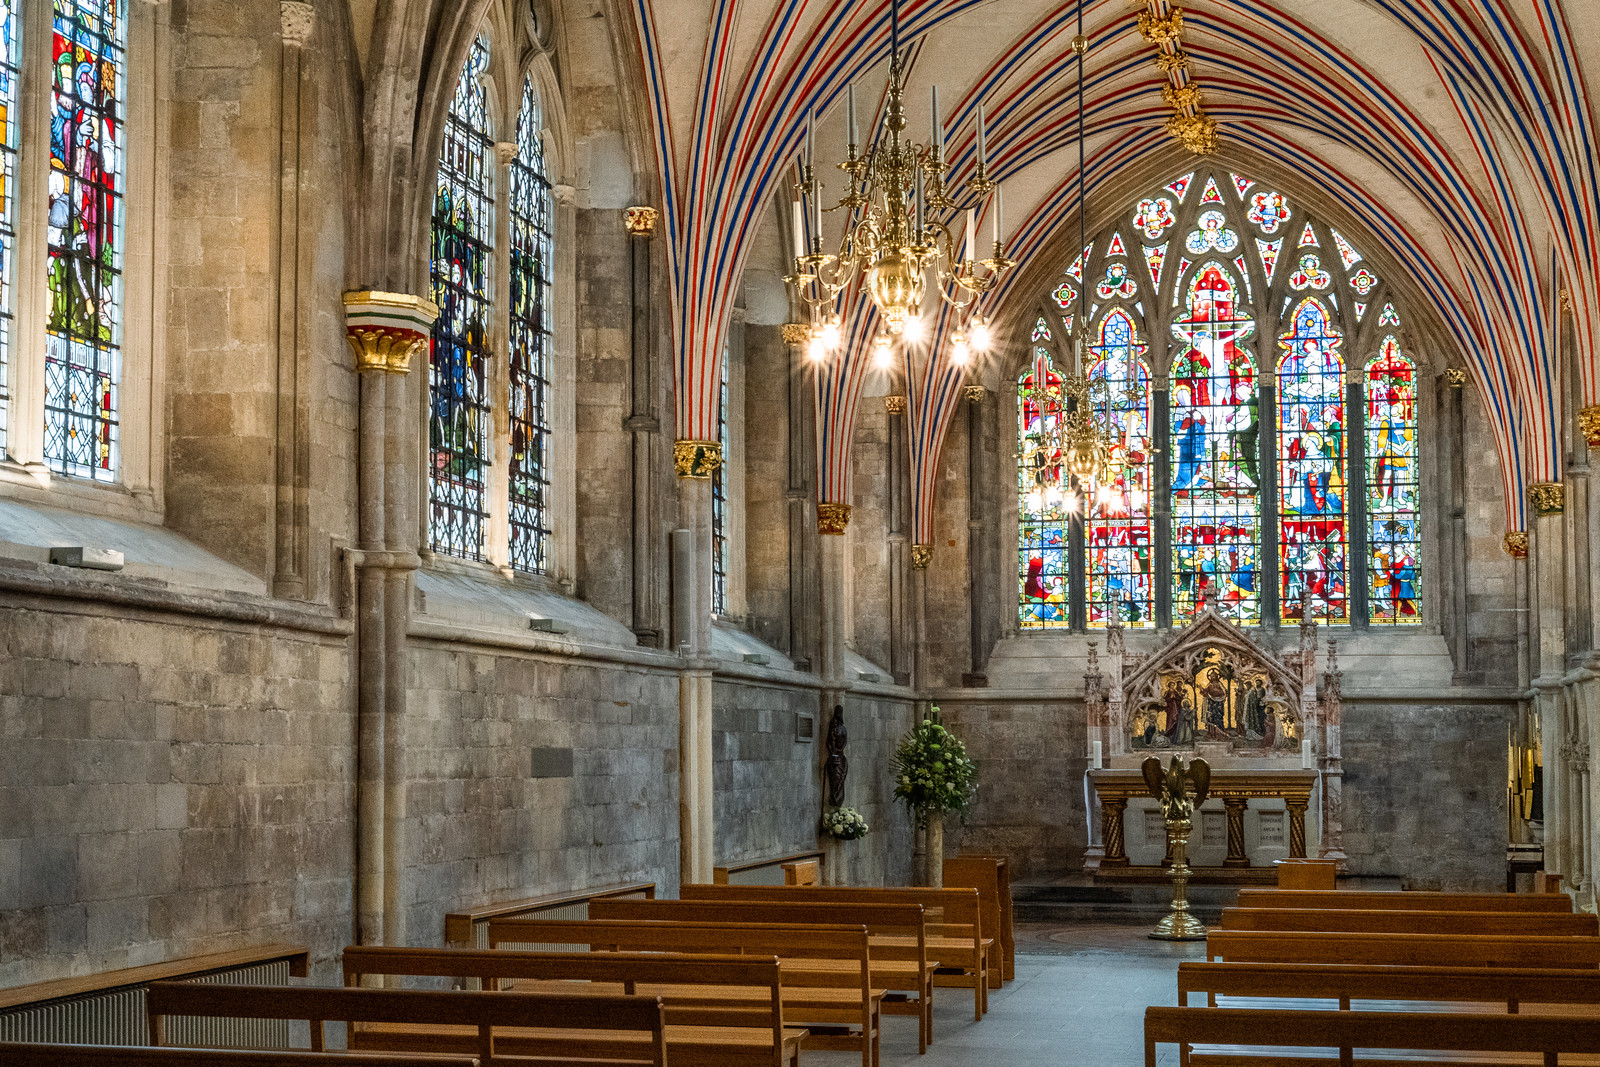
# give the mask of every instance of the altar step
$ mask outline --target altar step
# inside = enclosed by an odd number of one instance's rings
[[[1119,879],[1114,882],[1093,880],[1086,874],[1078,874],[1052,881],[1014,884],[1012,892],[1015,920],[1037,922],[1086,921],[1156,921],[1170,909],[1171,889],[1170,881]],[[1191,881],[1186,895],[1197,918],[1210,925],[1219,922],[1221,909],[1235,905],[1240,882],[1204,884]],[[1370,891],[1400,890],[1400,879],[1386,877],[1340,878],[1340,888]],[[1196,876],[1206,873],[1209,869],[1197,869]]]

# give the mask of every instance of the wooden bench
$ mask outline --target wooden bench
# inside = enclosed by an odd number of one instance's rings
[[[491,949],[550,944],[581,945],[595,952],[726,953],[778,957],[787,1020],[808,1027],[807,1048],[856,1050],[861,1053],[864,1067],[872,1067],[883,990],[873,982],[874,960],[865,926],[755,924],[601,920],[575,921],[541,920],[500,920],[490,923],[488,933]],[[850,993],[796,993],[802,990],[854,991]]]
[[[1206,943],[1207,958],[1241,962],[1381,964],[1419,966],[1576,968],[1600,968],[1600,937],[1572,937],[1462,934],[1455,935],[1211,930]]]
[[[977,890],[985,909],[983,927],[1001,946],[1001,966],[991,968],[990,988],[998,988],[1000,982],[1015,980],[1015,944],[1013,926],[1013,902],[1011,897],[1009,863],[1006,856],[965,854],[944,859],[943,883],[946,888],[972,888]]]
[[[820,882],[821,868],[826,859],[826,854],[819,849],[764,859],[754,860],[713,868],[713,883],[722,884],[778,885],[794,884],[813,884]],[[793,882],[790,876],[799,876],[803,867],[814,875],[812,883]]]
[[[576,1058],[603,1060],[610,1064],[667,1065],[664,1012],[659,998],[587,995],[542,995],[525,993],[253,986],[158,982],[147,988],[147,1005],[151,1045],[164,1045],[165,1019],[171,1015],[309,1021],[312,1051],[326,1051],[325,1022],[344,1022],[353,1032],[358,1024],[397,1023],[432,1026],[440,1031],[437,1042],[422,1051],[461,1054],[460,1027],[473,1031],[467,1040],[482,1067],[514,1064],[527,1067],[529,1058],[551,1065]]]
[[[619,953],[560,954],[498,950],[349,947],[342,956],[345,986],[358,987],[367,976],[475,978],[487,989],[499,989],[508,981],[516,991],[659,997],[665,1007],[667,1052],[674,1064],[797,1066],[805,1030],[785,1027],[778,961],[773,957]],[[352,1033],[351,1048],[413,1052],[410,1041],[420,1033],[427,1048],[436,1047],[436,1028],[385,1023],[363,1026]]]
[[[486,937],[487,923],[497,919],[542,917],[564,919],[579,919],[587,917],[587,906],[592,901],[602,899],[653,899],[657,889],[653,882],[614,884],[576,891],[511,900],[448,913],[445,917],[445,941],[447,945],[482,948],[487,946]]]
[[[886,1000],[881,1009],[885,1014],[911,1015],[917,1018],[919,1054],[923,1054],[932,1040],[932,981],[937,959],[930,959],[925,911],[920,904],[859,904],[840,901],[823,904],[760,901],[638,900],[596,902],[591,909],[592,918],[638,921],[828,925],[832,924],[863,925],[868,930],[873,960],[873,986],[909,994],[906,1000]],[[914,963],[914,968],[892,965],[889,961]],[[914,942],[910,948],[904,947],[907,940]]]
[[[1229,908],[1222,911],[1220,925],[1222,929],[1251,930],[1438,934],[1465,933],[1600,937],[1600,916],[1551,912],[1482,912]]]
[[[680,897],[686,900],[741,900],[761,902],[829,903],[836,902],[921,904],[930,915],[928,951],[941,962],[934,984],[971,986],[974,997],[974,1018],[980,1020],[987,1010],[988,964],[995,944],[983,934],[982,907],[977,891],[964,888],[932,889],[925,888],[744,886],[698,884],[681,886]],[[909,948],[905,942],[895,947]]]
[[[1555,969],[1418,967],[1379,965],[1242,963],[1185,961],[1178,966],[1178,1005],[1187,1007],[1190,993],[1205,993],[1214,1005],[1217,996],[1338,1000],[1341,1011],[1349,1009],[1352,1001],[1408,1001],[1415,1002],[1506,1003],[1508,1013],[1519,1013],[1522,1004],[1600,1004],[1600,970]]]
[[[161,1048],[65,1044],[34,1044],[0,1043],[0,1063],[10,1067],[477,1067],[479,1060],[472,1056],[387,1056],[298,1051],[253,1051]]]
[[[1423,891],[1389,892],[1240,889],[1236,906],[1244,908],[1297,908],[1353,910],[1407,910],[1434,911],[1573,912],[1571,898],[1565,894],[1454,893]]]
[[[1145,1067],[1157,1067],[1157,1045],[1179,1044],[1180,1064],[1235,1066],[1253,1064],[1275,1067],[1286,1062],[1301,1065],[1397,1064],[1392,1050],[1415,1053],[1529,1053],[1541,1056],[1546,1067],[1556,1067],[1562,1054],[1591,1053],[1600,1046],[1600,1019],[1498,1014],[1272,1010],[1171,1007],[1149,1007],[1145,1016]],[[1284,1056],[1277,1048],[1320,1049],[1338,1048],[1338,1056]],[[1355,1056],[1356,1050],[1385,1050],[1381,1057]],[[1430,1063],[1463,1061],[1429,1057]],[[1502,1057],[1488,1062],[1509,1062]]]

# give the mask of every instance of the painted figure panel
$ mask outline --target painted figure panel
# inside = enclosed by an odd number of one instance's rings
[[[1159,672],[1153,697],[1147,693],[1132,710],[1129,720],[1129,745],[1132,750],[1191,748],[1199,741],[1230,743],[1234,751],[1267,753],[1300,748],[1301,730],[1287,697],[1264,669],[1226,648],[1209,646]]]
[[[1338,350],[1343,340],[1320,301],[1310,297],[1297,305],[1291,327],[1279,340],[1283,353],[1278,366],[1278,480],[1282,619],[1299,620],[1302,594],[1308,595],[1313,618],[1344,622],[1348,612],[1346,552],[1347,548],[1346,437],[1344,403],[1344,364]]]
[[[1105,396],[1104,417],[1112,439],[1109,481],[1098,489],[1086,521],[1086,573],[1088,588],[1088,619],[1090,626],[1103,626],[1115,619],[1136,627],[1154,626],[1154,539],[1150,503],[1151,454],[1150,375],[1143,356],[1149,346],[1140,342],[1134,324],[1125,312],[1115,309],[1102,320],[1098,344],[1091,346],[1088,374],[1093,396]]]
[[[1061,377],[1052,364],[1049,349],[1035,347],[1033,367],[1019,382],[1019,625],[1025,629],[1064,628],[1069,625],[1069,608],[1071,500],[1060,488],[1062,454],[1045,442],[1046,432],[1058,425],[1066,409]]]
[[[1369,520],[1368,556],[1370,620],[1375,623],[1400,624],[1419,622],[1420,515],[1415,368],[1393,336],[1385,338],[1379,354],[1366,368],[1366,455]]]

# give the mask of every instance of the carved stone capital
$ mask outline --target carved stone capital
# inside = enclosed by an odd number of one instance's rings
[[[1506,533],[1503,539],[1503,547],[1505,552],[1514,559],[1526,559],[1529,552],[1529,538],[1525,531],[1514,530]]]
[[[930,544],[913,544],[911,548],[911,561],[913,569],[926,570],[931,562],[933,556],[934,546]]]
[[[1564,287],[1559,289],[1559,299],[1561,310],[1567,313],[1572,313],[1574,309],[1571,291]]]
[[[883,398],[886,412],[891,415],[904,415],[907,409],[907,398],[903,395],[890,395]]]
[[[1600,405],[1591,405],[1585,407],[1578,412],[1577,423],[1589,449],[1600,450]]]
[[[1443,375],[1447,384],[1452,388],[1461,388],[1465,386],[1468,380],[1468,375],[1466,371],[1459,368],[1451,367],[1444,370]]]
[[[516,158],[518,147],[515,141],[498,141],[494,143],[497,160],[501,166],[510,166]]]
[[[634,206],[624,209],[624,224],[630,235],[638,237],[649,238],[653,235],[658,218],[658,210],[648,206]]]
[[[551,188],[558,205],[568,207],[573,206],[576,202],[577,192],[574,186],[562,183],[556,183]]]
[[[1530,498],[1538,514],[1543,515],[1558,514],[1564,510],[1565,488],[1564,483],[1552,482],[1541,482],[1530,485],[1529,490]]]
[[[833,502],[819,502],[817,506],[818,522],[818,533],[824,535],[843,535],[848,527],[852,510],[851,505]]]
[[[313,4],[299,0],[280,0],[281,37],[284,45],[289,47],[302,48],[307,44],[315,26],[315,9]]]
[[[723,463],[721,442],[680,439],[674,442],[674,460],[676,473],[680,477],[708,479]]]
[[[351,291],[343,294],[346,314],[347,340],[356,358],[358,371],[376,371],[401,374],[409,373],[411,358],[427,346],[432,325],[440,311],[430,300],[413,295],[371,291]]]
[[[964,390],[965,399],[970,403],[976,404],[981,403],[985,399],[986,393],[986,388],[981,385],[967,385]]]
[[[810,335],[810,328],[808,324],[802,323],[784,323],[781,327],[781,333],[784,343],[791,347],[801,347],[809,341]]]

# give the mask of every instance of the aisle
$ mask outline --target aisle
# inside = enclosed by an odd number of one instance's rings
[[[1146,939],[1149,924],[1018,924],[1016,980],[991,994],[990,1011],[980,1024],[972,1020],[970,995],[963,989],[941,988],[934,994],[936,1042],[924,1057],[916,1054],[915,1032],[907,1018],[886,1017],[881,1063],[890,1067],[1143,1067],[1142,1016],[1148,1004],[1176,1004],[1176,965],[1182,959],[1204,959],[1204,944],[1169,944]],[[842,1067],[860,1058],[850,1053],[805,1052],[801,1061],[825,1067]],[[1176,1051],[1164,1048],[1161,1064],[1176,1064]]]

